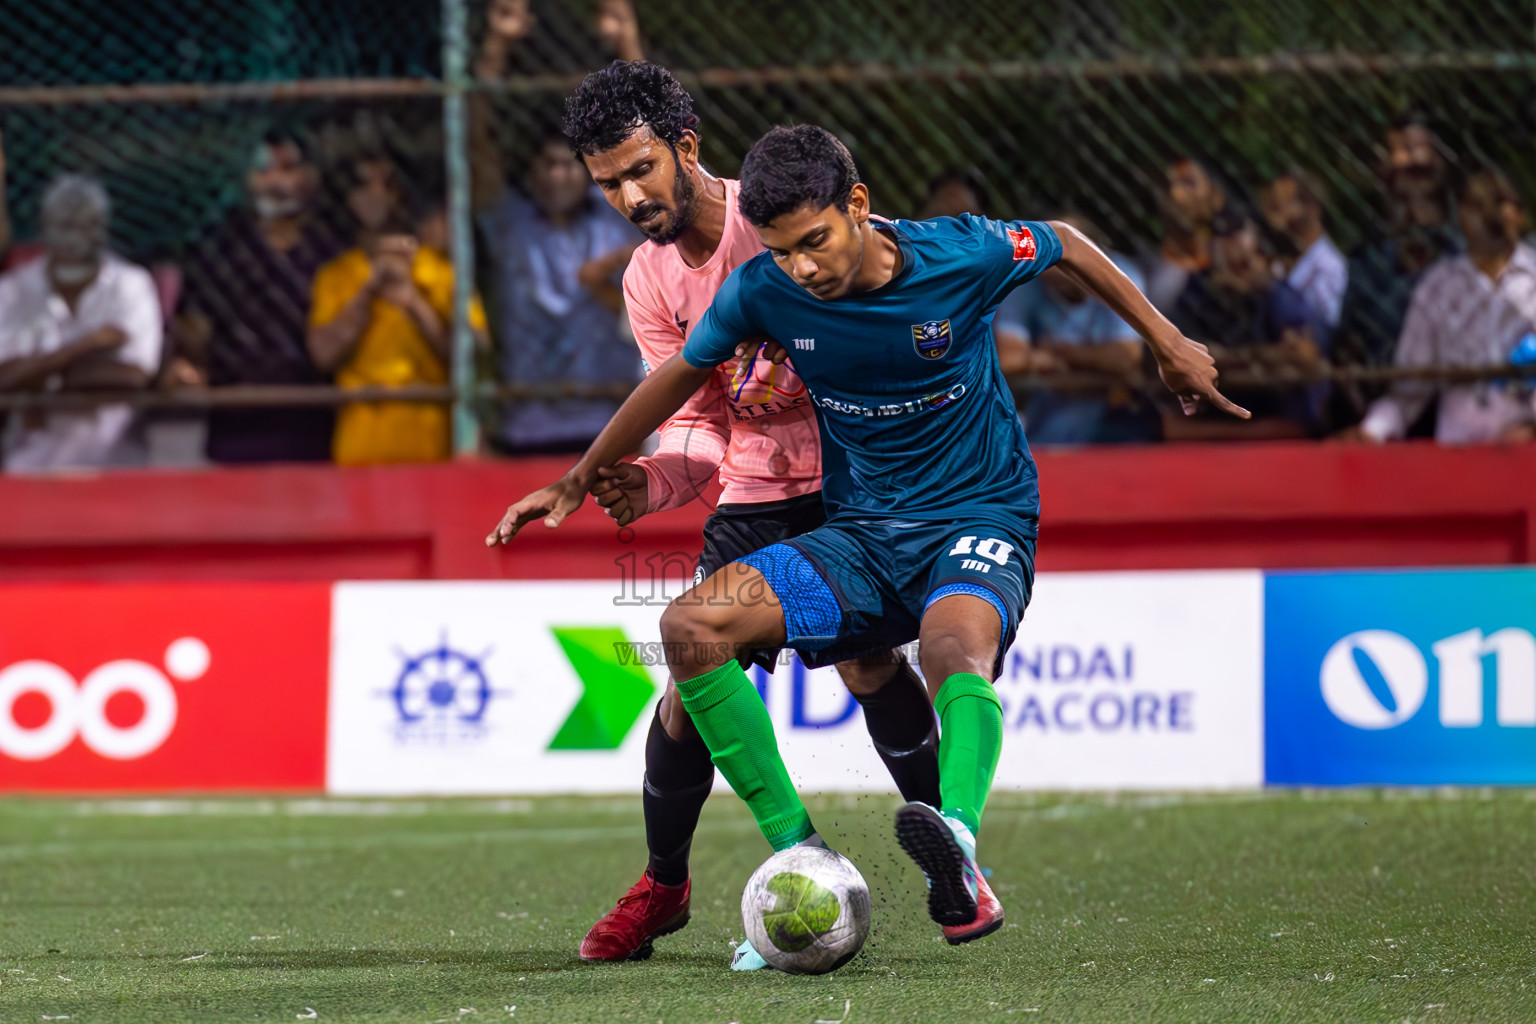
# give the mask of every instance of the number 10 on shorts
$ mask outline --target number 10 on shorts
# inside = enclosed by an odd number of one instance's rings
[[[991,568],[978,560],[984,558],[1000,566],[1006,565],[1014,549],[1010,543],[991,537],[979,539],[975,536],[962,536],[947,554],[951,556],[970,556],[974,554],[975,558],[966,557],[960,567],[965,570],[987,572]]]

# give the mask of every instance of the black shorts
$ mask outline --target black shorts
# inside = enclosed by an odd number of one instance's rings
[[[694,580],[696,585],[721,568],[767,546],[806,534],[822,525],[826,520],[821,492],[816,492],[772,502],[729,504],[720,505],[707,519],[703,531],[703,547],[698,559]],[[752,661],[772,673],[779,657],[779,649],[754,651]]]

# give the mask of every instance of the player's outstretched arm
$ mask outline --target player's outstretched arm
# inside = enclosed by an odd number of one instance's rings
[[[1202,399],[1232,415],[1245,419],[1251,418],[1251,413],[1232,402],[1216,389],[1217,374],[1213,359],[1205,346],[1189,339],[1155,309],[1135,285],[1099,248],[1072,226],[1061,222],[1050,222],[1062,243],[1061,267],[1076,278],[1146,339],[1157,362],[1162,380],[1178,397],[1184,412],[1192,416]]]
[[[487,547],[509,542],[524,525],[542,517],[545,527],[554,528],[579,507],[590,488],[599,480],[599,467],[613,466],[625,455],[633,451],[684,404],[707,380],[712,370],[692,367],[678,354],[669,359],[644,379],[616,413],[575,466],[557,481],[526,496],[512,505],[486,539]]]

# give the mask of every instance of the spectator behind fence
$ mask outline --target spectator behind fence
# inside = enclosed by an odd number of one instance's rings
[[[967,213],[979,216],[989,216],[989,190],[983,176],[973,168],[959,168],[945,171],[931,179],[917,213],[917,218],[956,217]],[[1021,322],[1006,321],[994,318],[993,331],[1000,367],[1007,377],[1051,369],[1055,364],[1053,360],[1039,355],[1029,344],[1029,337]]]
[[[1190,279],[1169,317],[1188,338],[1208,344],[1222,369],[1256,373],[1272,370],[1312,372],[1319,368],[1324,352],[1304,297],[1274,273],[1274,254],[1252,216],[1230,207],[1213,220],[1211,269]],[[1163,416],[1165,435],[1170,440],[1298,438],[1318,431],[1320,398],[1317,387],[1299,385],[1281,388],[1230,389],[1229,398],[1254,412],[1250,421],[1206,414],[1188,418],[1176,414]]]
[[[980,172],[972,168],[946,170],[929,181],[924,200],[918,208],[917,219],[928,219],[936,217],[957,217],[964,213],[985,216],[989,206],[989,190]]]
[[[1028,340],[1034,353],[1026,369],[1046,375],[1065,372],[1096,373],[1125,378],[1139,370],[1145,350],[1138,333],[1061,269],[1054,268],[1009,295],[998,308],[993,326],[999,338],[1017,336]],[[1078,444],[1156,440],[1161,432],[1156,411],[1124,383],[1108,389],[1076,393],[1059,389],[1034,393],[1023,407],[1024,417],[1031,444]],[[1059,217],[1102,246],[1104,239],[1096,227],[1081,216],[1067,215]],[[1139,288],[1143,286],[1140,272],[1128,256],[1110,251],[1108,256]]]
[[[7,168],[3,137],[0,137],[0,269],[9,269],[7,262],[13,239],[13,229],[10,215],[6,182]]]
[[[623,270],[641,237],[635,228],[608,205],[562,135],[550,134],[539,146],[526,173],[527,198],[506,187],[495,205],[482,214],[479,222],[493,263],[502,378],[506,383],[528,385],[628,386],[639,378],[640,355],[621,327]],[[512,452],[583,451],[616,411],[619,399],[564,398],[509,402],[497,433],[498,444]]]
[[[1338,358],[1345,362],[1375,365],[1391,364],[1411,297],[1421,274],[1438,259],[1461,251],[1463,242],[1456,228],[1451,153],[1422,115],[1410,114],[1396,120],[1386,131],[1378,169],[1388,207],[1380,233],[1351,254],[1347,292],[1337,333]]]
[[[1444,258],[1425,273],[1413,293],[1394,360],[1398,366],[1487,366],[1508,363],[1513,350],[1536,329],[1536,250],[1519,239],[1526,222],[1525,210],[1508,178],[1493,170],[1470,175],[1461,193],[1458,214],[1467,252]],[[1510,382],[1490,382],[1437,387],[1430,381],[1400,381],[1373,403],[1357,435],[1376,442],[1402,438],[1436,391],[1441,394],[1434,437],[1445,444],[1532,440],[1533,409],[1529,388]]]
[[[313,214],[318,182],[315,168],[296,135],[272,131],[261,140],[246,178],[248,207],[232,212],[218,233],[200,245],[186,267],[187,293],[173,333],[179,357],[194,365],[206,365],[207,382],[214,387],[242,385],[328,385],[331,378],[316,367],[305,348],[305,326],[314,274],[341,250],[334,237]],[[328,408],[217,408],[210,410],[206,448],[209,458],[222,463],[329,460],[335,412]]]
[[[639,377],[640,359],[622,315],[621,275],[641,235],[607,204],[561,134],[546,133],[514,185],[491,129],[494,114],[484,92],[471,107],[471,143],[477,223],[488,252],[500,375],[505,384],[631,387]],[[492,439],[497,448],[517,453],[582,451],[617,409],[617,399],[534,399],[505,404]],[[485,33],[474,63],[476,77],[491,83],[505,77],[537,23],[526,0],[491,0],[486,9]],[[603,49],[621,61],[645,60],[640,28],[632,0],[598,0],[591,26]]]
[[[451,354],[453,313],[453,267],[438,250],[418,245],[397,167],[381,155],[358,158],[349,169],[345,206],[357,223],[358,246],[321,268],[315,279],[308,340],[309,353],[321,371],[333,372],[340,388],[446,385]],[[442,402],[351,402],[338,412],[332,449],[335,462],[345,465],[439,461],[449,457],[451,450],[449,407]]]
[[[45,257],[0,276],[0,391],[81,391],[141,389],[149,385],[160,363],[163,341],[161,310],[153,281],[147,270],[120,259],[107,248],[110,210],[108,195],[98,182],[82,176],[65,174],[49,186],[40,205]],[[127,459],[122,444],[133,415],[129,406],[110,404],[79,411],[21,410],[10,415],[4,435],[4,469],[11,473],[80,467],[96,467]]]
[[[1293,168],[1275,177],[1262,190],[1261,205],[1264,216],[1280,246],[1280,257],[1287,270],[1285,281],[1305,299],[1314,321],[1323,334],[1330,336],[1338,324],[1348,280],[1348,263],[1327,232],[1324,223],[1325,195],[1320,184],[1307,172]]]
[[[1154,307],[1168,316],[1192,276],[1209,270],[1211,257],[1211,221],[1229,204],[1228,192],[1202,164],[1189,157],[1178,157],[1165,167],[1165,185],[1157,197],[1163,233],[1158,249],[1147,264],[1145,293]]]

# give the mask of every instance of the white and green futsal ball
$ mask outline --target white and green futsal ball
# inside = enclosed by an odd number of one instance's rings
[[[752,946],[772,966],[791,974],[824,974],[838,969],[856,954],[868,936],[870,925],[870,898],[867,884],[851,860],[825,848],[797,846],[775,853],[757,869],[747,884],[742,899],[743,925]]]

